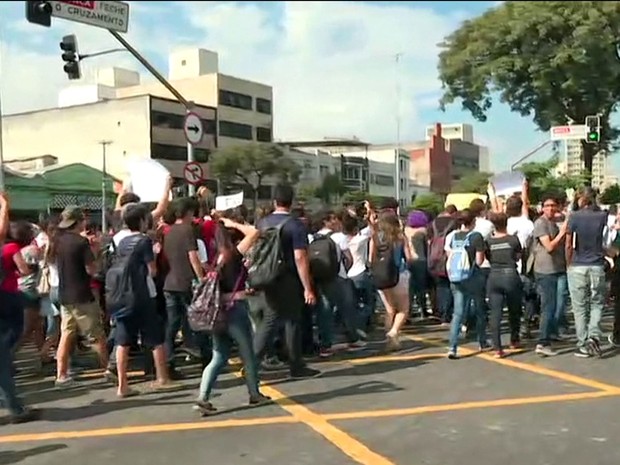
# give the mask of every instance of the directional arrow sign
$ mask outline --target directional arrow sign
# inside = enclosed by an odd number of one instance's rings
[[[202,121],[197,114],[192,112],[188,112],[185,117],[184,124],[184,131],[186,139],[191,144],[195,145],[201,142],[204,133]]]

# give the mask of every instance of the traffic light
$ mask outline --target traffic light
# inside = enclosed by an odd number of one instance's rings
[[[587,116],[585,120],[586,132],[586,142],[591,144],[595,144],[600,142],[601,131],[600,122],[600,116]]]
[[[63,52],[62,55],[62,59],[65,63],[64,70],[70,80],[76,80],[81,78],[77,40],[76,36],[72,34],[63,37],[60,47]]]
[[[26,1],[26,18],[29,22],[43,26],[50,27],[51,25],[52,4],[48,1]]]

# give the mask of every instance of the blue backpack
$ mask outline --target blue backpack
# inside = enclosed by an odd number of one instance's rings
[[[448,278],[451,283],[459,283],[468,279],[472,276],[475,266],[476,265],[471,263],[467,249],[470,245],[470,236],[474,233],[473,231],[468,233],[463,239],[457,239],[453,235],[450,245],[451,251],[448,258],[447,265],[447,270]]]

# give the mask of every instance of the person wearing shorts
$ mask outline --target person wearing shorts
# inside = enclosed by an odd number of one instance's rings
[[[85,229],[85,217],[83,212],[79,207],[69,206],[61,213],[61,220],[58,226],[59,232],[55,240],[53,261],[57,264],[59,279],[58,291],[61,308],[61,335],[57,355],[57,373],[56,386],[60,387],[72,384],[73,380],[67,373],[71,348],[78,334],[89,337],[93,342],[93,347],[99,355],[101,365],[105,367],[107,363],[107,357],[105,333],[103,328],[101,311],[95,299],[90,286],[91,278],[96,272],[95,260],[88,239],[82,235]]]

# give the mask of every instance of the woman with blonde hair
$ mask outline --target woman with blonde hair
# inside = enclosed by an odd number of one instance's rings
[[[385,211],[377,215],[372,212],[369,216],[369,222],[372,232],[369,247],[369,261],[371,273],[386,310],[385,321],[387,350],[396,350],[400,349],[399,333],[407,318],[409,310],[409,273],[407,264],[415,259],[410,243],[405,236],[398,215],[392,211]]]

